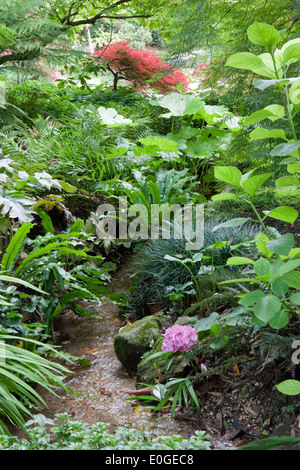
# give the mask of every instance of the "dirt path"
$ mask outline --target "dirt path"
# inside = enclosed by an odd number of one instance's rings
[[[186,437],[197,429],[194,422],[189,420],[170,420],[168,415],[154,415],[138,406],[124,400],[130,396],[125,391],[135,389],[135,381],[133,376],[118,360],[114,352],[113,341],[115,335],[123,324],[118,316],[118,306],[110,302],[104,302],[99,310],[99,318],[79,317],[64,315],[63,324],[69,338],[63,345],[63,350],[73,355],[86,358],[91,361],[91,367],[81,366],[72,367],[74,374],[64,383],[77,394],[67,394],[63,393],[58,397],[51,394],[42,395],[48,406],[41,411],[45,416],[53,418],[56,413],[67,413],[74,418],[93,425],[99,421],[109,423],[109,430],[114,431],[117,426],[130,426],[140,429],[155,430],[162,434],[179,434]],[[114,278],[108,287],[115,292],[120,293],[128,290],[132,269],[126,262],[115,274]]]

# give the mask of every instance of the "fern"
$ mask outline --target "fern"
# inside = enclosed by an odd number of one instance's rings
[[[1,0],[0,11],[0,65],[2,73],[17,74],[18,81],[22,78],[27,76],[29,71],[37,73],[37,64],[41,61],[48,64],[66,64],[66,62],[76,61],[79,55],[82,57],[83,53],[72,49],[65,49],[61,47],[54,46],[56,38],[66,33],[66,27],[61,24],[57,19],[51,18],[51,11],[43,0]]]

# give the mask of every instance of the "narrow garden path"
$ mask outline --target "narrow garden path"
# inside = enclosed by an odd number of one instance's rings
[[[158,434],[181,435],[186,438],[197,429],[196,419],[175,419],[171,420],[168,414],[156,415],[136,404],[125,400],[129,398],[127,391],[135,389],[135,379],[132,373],[123,367],[115,355],[113,343],[115,335],[123,325],[122,321],[118,315],[118,306],[109,301],[104,301],[99,310],[99,316],[94,318],[74,316],[72,313],[63,315],[60,322],[61,334],[67,337],[63,342],[63,350],[75,356],[85,358],[91,361],[91,366],[72,366],[73,373],[64,383],[73,390],[74,394],[62,392],[59,397],[49,394],[42,395],[48,407],[41,411],[46,417],[53,418],[56,413],[67,413],[74,419],[82,421],[88,424],[94,424],[98,422],[105,422],[109,424],[109,429],[112,433],[118,426],[128,426],[140,429],[155,430]],[[130,263],[126,262],[120,266],[109,286],[111,290],[117,293],[125,292],[130,284],[130,277],[133,273],[133,269]]]

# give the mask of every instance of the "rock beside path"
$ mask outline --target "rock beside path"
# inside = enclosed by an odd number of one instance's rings
[[[139,320],[136,321],[129,326],[122,328],[118,334],[114,337],[114,347],[117,358],[128,370],[136,371],[139,363],[144,353],[150,350],[151,345],[153,341],[155,342],[161,335],[161,322],[156,316],[147,316]]]

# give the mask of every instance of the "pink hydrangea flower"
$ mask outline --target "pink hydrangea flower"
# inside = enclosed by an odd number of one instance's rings
[[[194,327],[188,326],[179,325],[175,325],[172,327],[167,329],[165,333],[165,337],[162,346],[162,351],[183,352],[189,350],[192,345],[198,342],[198,336],[197,332]]]

